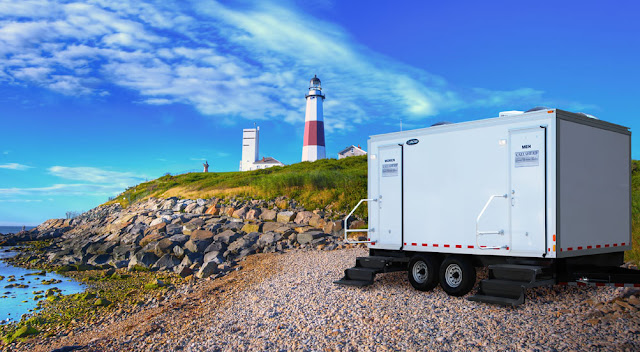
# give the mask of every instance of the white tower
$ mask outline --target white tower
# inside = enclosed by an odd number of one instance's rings
[[[258,160],[259,156],[259,127],[249,129],[243,129],[243,135],[242,158],[240,164],[240,171],[247,171],[253,169],[253,164]]]
[[[325,141],[324,134],[323,111],[323,101],[325,97],[322,92],[321,83],[315,74],[310,82],[309,91],[305,96],[306,100],[305,127],[303,147],[302,157],[302,161],[313,161],[325,158]]]

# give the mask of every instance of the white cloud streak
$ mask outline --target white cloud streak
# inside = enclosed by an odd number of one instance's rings
[[[185,104],[193,106],[202,113],[225,123],[243,118],[253,120],[275,119],[298,124],[304,119],[304,96],[308,79],[315,73],[321,77],[327,96],[325,114],[328,132],[349,130],[360,124],[403,116],[407,120],[419,121],[442,112],[482,105],[503,106],[515,101],[539,98],[541,93],[526,88],[510,92],[475,90],[464,92],[449,85],[444,79],[380,55],[358,44],[341,27],[315,18],[297,8],[279,3],[262,2],[224,5],[215,1],[195,1],[189,3],[93,0],[86,3],[62,2],[41,0],[23,1],[0,0],[0,80],[13,84],[41,86],[67,95],[107,95],[114,85],[129,89],[140,96],[132,101],[150,105]],[[309,22],[314,22],[313,30],[309,30]]]
[[[18,170],[21,171],[27,170],[33,167],[31,166],[25,165],[17,163],[8,163],[6,164],[0,164],[0,169]],[[9,153],[7,152],[3,153],[5,154],[5,155]]]

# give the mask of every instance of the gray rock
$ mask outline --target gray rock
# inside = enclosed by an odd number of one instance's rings
[[[217,263],[213,262],[204,263],[196,275],[199,278],[205,278],[210,276],[219,272],[218,265]]]
[[[244,225],[244,223],[242,222],[230,222],[223,225],[222,226],[223,229],[228,230],[232,230],[237,231],[241,230]]]
[[[214,251],[218,251],[223,252],[227,249],[228,245],[226,243],[219,241],[217,241],[212,243],[203,251],[206,253]]]
[[[263,247],[268,246],[278,241],[282,238],[282,235],[277,233],[269,232],[271,233],[264,233],[260,235],[257,241],[258,246]]]
[[[152,267],[152,268],[160,270],[171,270],[181,262],[179,259],[174,256],[169,254],[164,254]]]
[[[219,264],[223,263],[225,260],[223,256],[220,251],[213,251],[206,254],[205,253],[204,259],[203,259],[205,263],[212,262]]]
[[[197,198],[196,203],[198,206],[202,206],[206,205],[206,201],[203,199],[198,199]]]
[[[177,224],[168,224],[166,227],[166,231],[167,235],[171,236],[173,235],[182,234],[182,228],[183,226],[179,223],[175,223]]]
[[[277,214],[278,213],[274,210],[273,210],[266,209],[262,211],[259,217],[261,220],[268,221],[275,221]]]
[[[184,225],[184,228],[191,231],[195,230],[204,226],[205,223],[203,219],[197,218],[193,218],[195,219],[192,219]]]
[[[177,257],[181,259],[184,257],[185,253],[184,249],[179,245],[175,245],[173,249],[173,254]]]
[[[129,260],[112,260],[109,262],[109,266],[110,265],[117,269],[124,268],[125,268],[128,266]]]
[[[194,253],[200,253],[204,252],[204,251],[212,241],[210,240],[197,240],[191,239],[185,243],[184,248]]]
[[[114,248],[112,252],[112,255],[115,260],[128,260],[131,256],[131,254],[135,252],[137,248],[138,247],[132,244],[127,245],[125,244],[121,244],[121,245]]]
[[[297,214],[294,220],[295,223],[298,224],[308,224],[310,219],[315,215],[311,212],[307,211],[302,211]]]
[[[173,248],[176,244],[176,243],[172,241],[168,238],[164,238],[163,240],[157,241],[154,247],[154,252],[157,256],[161,257],[166,254],[171,253]]]
[[[167,223],[171,222],[166,219],[161,217],[154,219],[150,224],[150,226],[154,226],[163,222]]]
[[[194,214],[204,214],[206,210],[206,207],[204,206],[200,206],[196,207],[193,211]]]
[[[257,240],[260,234],[256,233],[250,233],[233,242],[229,245],[228,250],[232,252],[239,252],[243,249],[252,246]]]
[[[165,210],[172,209],[176,204],[177,203],[175,199],[170,199],[167,199],[160,207],[161,210]]]
[[[130,270],[134,268],[134,266],[140,266],[145,268],[149,268],[159,259],[156,255],[152,253],[140,251],[133,255],[129,263],[128,268]]]
[[[217,242],[222,242],[228,244],[234,241],[240,237],[240,235],[236,232],[232,230],[226,230],[219,234],[214,236],[214,241]]]
[[[325,237],[328,235],[320,231],[310,231],[300,234],[298,234],[296,240],[301,244],[306,244],[311,242],[319,238]]]
[[[178,203],[171,209],[175,212],[180,212],[184,210],[187,206],[184,202],[180,202]]]
[[[192,203],[188,205],[184,208],[184,210],[185,212],[190,213],[194,211],[198,206],[198,204],[196,203]]]
[[[110,255],[106,254],[98,254],[100,255],[96,255],[92,256],[88,261],[87,259],[87,264],[97,266],[108,264],[112,259]]]
[[[183,245],[185,243],[189,240],[189,236],[181,234],[170,236],[169,239],[177,244]]]
[[[294,220],[297,214],[295,212],[291,211],[282,211],[284,212],[279,212],[277,215],[277,221],[282,223],[286,223],[290,222]]]

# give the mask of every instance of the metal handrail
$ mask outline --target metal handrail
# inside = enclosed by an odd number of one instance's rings
[[[479,241],[479,236],[484,235],[496,234],[497,235],[504,235],[504,230],[492,231],[479,231],[479,222],[491,202],[496,198],[506,198],[508,197],[507,193],[502,195],[493,195],[489,197],[489,199],[478,216],[476,220],[476,244],[478,248],[482,250],[491,249],[498,249],[509,248],[505,246],[499,247],[494,247],[480,246]]]
[[[348,215],[345,217],[344,222],[345,242],[351,244],[366,243],[370,243],[374,242],[369,240],[365,241],[350,241],[348,238],[348,233],[353,232],[374,232],[375,230],[374,228],[368,229],[370,228],[364,229],[348,229],[348,221],[351,216],[363,202],[367,202],[372,201],[377,203],[378,199],[361,199]]]

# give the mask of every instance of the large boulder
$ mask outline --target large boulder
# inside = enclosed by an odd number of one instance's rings
[[[214,233],[210,231],[204,230],[195,230],[190,234],[190,238],[193,240],[208,240],[213,239],[214,235]]]
[[[176,244],[176,243],[172,241],[168,238],[164,238],[159,241],[155,244],[153,252],[158,256],[161,257],[166,254],[171,253],[173,248]]]
[[[218,242],[222,242],[228,244],[231,242],[235,241],[236,239],[240,237],[240,235],[234,231],[230,230],[226,230],[219,234],[214,236],[214,241]]]
[[[231,252],[239,252],[243,249],[250,247],[256,242],[259,236],[259,233],[253,232],[255,233],[250,233],[238,239],[230,244],[229,245],[228,250]]]
[[[273,244],[280,240],[282,237],[282,235],[277,233],[270,232],[268,233],[264,233],[260,235],[257,241],[257,245],[261,247],[265,247]]]
[[[203,251],[206,253],[214,251],[224,252],[227,248],[228,246],[226,243],[217,241],[212,243]]]
[[[199,278],[205,278],[210,276],[219,272],[218,265],[217,263],[213,262],[208,262],[202,265],[202,266],[196,275]]]
[[[214,205],[210,207],[205,211],[205,214],[216,216],[221,214],[220,213],[221,209],[215,205]]]
[[[225,259],[220,251],[211,251],[213,252],[206,253],[204,256],[204,261],[205,263],[212,262],[219,264],[224,263]]]
[[[212,241],[210,240],[203,240],[191,239],[185,243],[184,248],[190,251],[191,252],[198,253],[202,253],[208,246]]]
[[[243,207],[234,211],[231,216],[234,218],[243,219],[248,211],[249,211],[249,208],[245,206],[246,207]]]
[[[290,222],[294,220],[297,214],[295,212],[291,211],[282,211],[284,212],[279,212],[277,216],[277,221],[281,223],[286,223]]]
[[[274,210],[273,210],[266,209],[262,211],[259,217],[261,220],[268,221],[275,221],[277,216],[277,212]]]
[[[132,254],[136,251],[137,248],[138,247],[132,244],[121,244],[113,249],[112,254],[113,258],[116,260],[129,260]]]
[[[112,259],[110,255],[106,254],[98,254],[100,255],[96,255],[92,256],[88,261],[87,259],[87,264],[95,266],[98,266],[108,264]]]
[[[309,211],[304,211],[297,213],[296,218],[295,216],[294,222],[297,224],[308,224],[310,220],[315,214]]]
[[[170,236],[169,239],[177,244],[183,245],[185,243],[189,240],[189,236],[181,234]]]
[[[128,265],[128,269],[131,270],[135,267],[140,267],[149,269],[159,259],[155,254],[147,252],[139,251],[133,255]]]
[[[261,232],[272,232],[279,228],[283,226],[283,224],[276,222],[268,222],[264,223],[261,230],[263,231]]]
[[[198,206],[198,204],[194,202],[188,205],[184,208],[184,211],[187,213],[192,213]]]
[[[154,263],[152,267],[153,269],[164,270],[173,270],[174,267],[180,264],[180,260],[174,256],[169,254],[165,254],[155,263]]]
[[[328,235],[320,231],[310,231],[308,232],[302,233],[297,235],[296,239],[297,239],[298,243],[302,244],[306,244],[311,242],[319,238],[325,237]]]
[[[152,242],[158,241],[166,237],[163,233],[152,232],[140,240],[140,246],[144,247],[148,244]]]
[[[254,232],[258,232],[262,231],[262,227],[263,223],[247,223],[242,227],[241,231],[242,231],[246,233]]]
[[[250,220],[258,220],[261,213],[261,210],[259,209],[252,209],[248,211],[245,216],[245,219]]]
[[[177,234],[181,234],[183,226],[179,223],[174,223],[176,224],[170,224],[166,225],[166,231],[167,235],[172,236]]]

